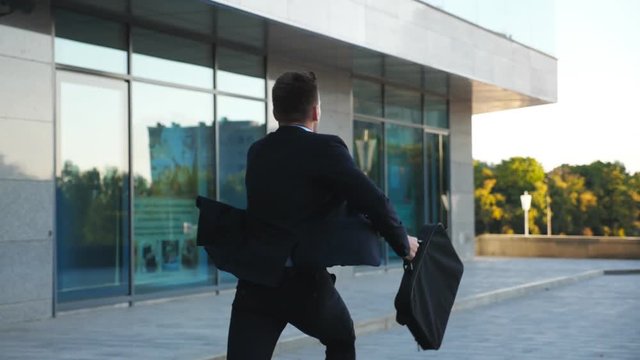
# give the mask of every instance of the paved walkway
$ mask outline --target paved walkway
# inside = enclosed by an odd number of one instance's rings
[[[207,294],[180,298],[173,300],[140,305],[130,308],[109,308],[77,312],[49,320],[11,325],[0,328],[0,359],[105,359],[109,358],[199,359],[210,358],[226,351],[226,338],[233,292],[229,291],[218,296]],[[462,299],[490,291],[561,276],[570,276],[592,269],[640,269],[640,261],[541,259],[480,258],[467,263],[458,298]],[[339,277],[337,285],[351,312],[356,323],[393,314],[393,299],[402,273],[399,269],[354,277]],[[280,339],[285,339],[301,335],[296,329],[288,327]],[[405,329],[397,328],[391,331],[399,331],[398,336],[409,340],[410,348],[415,349]],[[575,304],[581,304],[581,294],[575,294]],[[484,336],[483,328],[476,328],[476,336]],[[457,314],[474,313],[480,309],[463,311]],[[591,307],[583,306],[581,312],[591,311]],[[522,324],[533,328],[535,323]],[[368,338],[374,335],[363,335],[362,339]],[[628,275],[627,279],[640,279]],[[614,275],[603,277],[608,280]]]
[[[621,359],[640,360],[640,275],[608,275],[530,295],[452,314],[441,350],[419,352],[407,329],[399,326],[386,331],[360,336],[357,341],[358,358],[370,360],[383,359],[433,359],[438,360],[461,359]],[[305,360],[324,359],[324,348],[318,344],[279,353],[274,360]]]

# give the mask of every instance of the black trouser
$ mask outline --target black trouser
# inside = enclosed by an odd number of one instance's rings
[[[284,279],[278,287],[268,287],[241,280],[238,283],[236,295],[233,303],[228,341],[227,360],[255,360],[270,359],[278,339],[286,324],[290,323],[305,333],[320,340],[326,347],[326,359],[355,359],[355,334],[352,320],[347,308],[334,286],[335,278],[324,269],[318,270],[297,270],[288,268]]]

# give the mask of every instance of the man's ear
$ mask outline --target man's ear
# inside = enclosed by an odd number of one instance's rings
[[[321,114],[321,110],[319,105],[314,105],[312,108],[312,119],[314,122],[318,122],[320,119]]]

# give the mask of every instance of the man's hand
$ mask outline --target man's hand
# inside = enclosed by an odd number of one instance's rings
[[[410,261],[415,257],[419,244],[418,245],[418,240],[417,238],[412,236],[408,236],[409,244],[409,255],[408,255],[403,259]]]

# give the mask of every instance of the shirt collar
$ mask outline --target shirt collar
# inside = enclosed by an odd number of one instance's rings
[[[297,124],[290,124],[288,125],[284,125],[286,126],[290,126],[297,127],[303,129],[308,132],[313,132],[312,130],[303,125]]]

